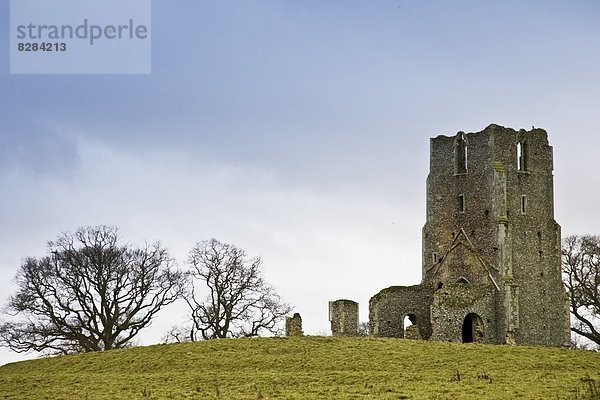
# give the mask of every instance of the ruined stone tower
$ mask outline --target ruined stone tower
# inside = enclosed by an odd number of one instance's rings
[[[491,125],[481,132],[465,134],[461,132],[452,137],[441,136],[431,139],[430,170],[427,180],[427,212],[423,234],[422,284],[410,287],[396,286],[383,290],[372,298],[370,304],[370,322],[372,333],[382,336],[404,337],[404,320],[409,316],[424,339],[472,342],[530,344],[562,346],[569,344],[569,317],[560,269],[560,226],[554,221],[553,198],[553,170],[552,147],[548,144],[547,133],[541,129],[515,131],[495,125]]]

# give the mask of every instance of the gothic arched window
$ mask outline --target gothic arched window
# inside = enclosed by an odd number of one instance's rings
[[[455,174],[460,174],[467,173],[468,163],[468,149],[467,142],[464,132],[459,132],[456,137],[454,148]]]

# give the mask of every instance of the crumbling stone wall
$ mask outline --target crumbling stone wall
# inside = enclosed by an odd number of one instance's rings
[[[423,285],[416,285],[414,286],[395,286],[384,289],[370,299],[369,308],[369,321],[371,334],[376,336],[404,338],[405,334],[404,320],[406,316],[413,315],[416,320],[412,323],[417,326],[419,334],[422,338],[427,339],[431,336],[432,330],[430,319],[430,307],[432,303],[434,290],[431,286]]]
[[[286,317],[285,330],[286,328],[286,336],[303,336],[302,323],[302,319],[300,313],[294,313],[292,317]]]
[[[406,339],[415,340],[421,340],[423,339],[420,333],[417,325],[411,325],[405,328],[405,334],[404,338]]]
[[[341,299],[329,303],[329,318],[331,325],[331,329],[333,336],[357,336],[358,334],[359,312],[358,303],[351,300]]]

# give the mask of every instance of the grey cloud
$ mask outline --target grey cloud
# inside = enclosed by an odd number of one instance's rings
[[[48,173],[70,171],[78,162],[77,149],[75,141],[60,134],[45,123],[30,121],[9,121],[4,122],[0,128],[0,171],[14,169],[31,172],[38,175]]]

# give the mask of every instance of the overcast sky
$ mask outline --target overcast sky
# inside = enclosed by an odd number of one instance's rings
[[[600,3],[596,1],[455,1],[373,0],[244,1],[154,0],[152,6],[152,75],[9,75],[9,40],[6,28],[0,36],[0,140],[0,292],[2,304],[15,289],[13,278],[24,256],[44,256],[48,239],[81,226],[104,224],[119,226],[126,242],[162,241],[182,266],[193,243],[213,237],[240,246],[250,254],[263,256],[265,276],[302,316],[306,334],[329,334],[327,302],[346,297],[360,302],[360,321],[368,320],[368,299],[382,288],[421,281],[421,228],[425,221],[425,191],[430,137],[482,130],[491,123],[516,128],[544,127],[554,148],[556,217],[564,233],[600,233],[598,169],[600,141]],[[140,336],[140,344],[157,343],[168,327],[184,320],[184,307],[173,307]],[[9,24],[8,1],[0,2],[0,26]],[[0,349],[0,364],[25,357]]]

